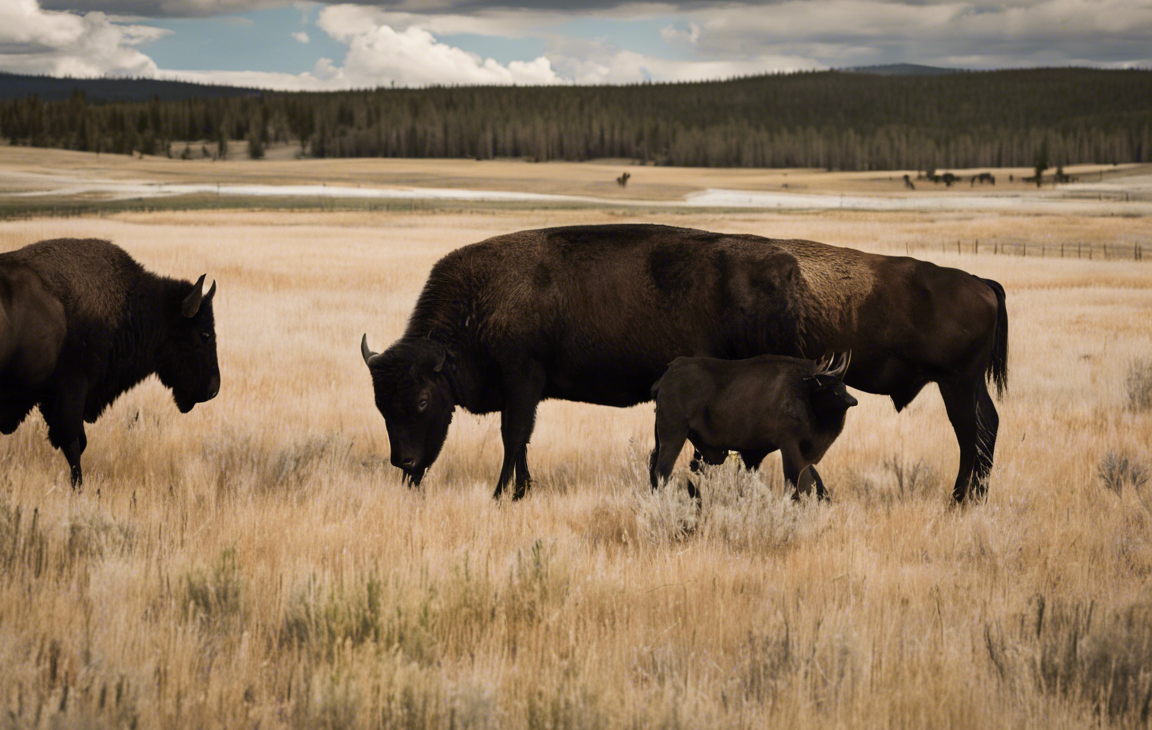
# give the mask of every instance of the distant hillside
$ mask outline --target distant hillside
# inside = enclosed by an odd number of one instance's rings
[[[18,99],[34,95],[45,101],[64,101],[80,90],[91,102],[134,102],[147,101],[156,96],[162,101],[172,102],[193,99],[246,96],[260,93],[259,90],[238,87],[209,85],[167,80],[118,78],[62,78],[8,74],[0,72],[0,100]]]
[[[936,76],[963,73],[964,70],[905,63],[857,67],[849,70],[859,73],[866,73],[887,76]]]
[[[332,92],[254,92],[188,85],[204,94],[165,102],[156,85],[177,82],[121,81],[115,83],[140,86],[145,101],[96,103],[96,90],[57,101],[25,96],[0,102],[0,136],[17,144],[110,152],[166,153],[174,142],[196,141],[197,152],[226,154],[228,140],[244,139],[253,158],[270,142],[295,142],[312,157],[524,158],[538,161],[624,158],[647,164],[728,167],[801,167],[851,170],[1026,166],[1045,160],[1050,164],[1152,162],[1152,71],[1066,68],[916,75],[830,71],[754,76],[727,81],[619,86],[453,87]]]

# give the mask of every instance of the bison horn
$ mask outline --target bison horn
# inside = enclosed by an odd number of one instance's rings
[[[191,292],[182,302],[181,311],[182,315],[186,318],[194,318],[199,311],[203,298],[203,284],[207,275],[205,274],[198,279]]]
[[[362,337],[361,350],[362,356],[366,364],[370,366],[370,361],[376,354],[371,351],[368,345],[366,333]]]
[[[839,354],[837,358],[839,361],[834,368],[829,371],[829,375],[838,378],[842,378],[846,373],[851,360],[851,351]]]
[[[834,353],[825,353],[816,363],[816,373],[820,374],[824,374],[828,372],[833,362],[835,357]]]

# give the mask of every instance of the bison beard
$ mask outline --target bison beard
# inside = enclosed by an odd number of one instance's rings
[[[953,496],[959,501],[985,492],[996,437],[997,416],[985,384],[991,377],[1002,392],[1007,376],[1007,320],[1004,291],[998,284],[910,258],[881,256],[809,241],[771,239],[650,225],[611,225],[556,228],[508,234],[458,249],[434,265],[402,337],[383,353],[373,353],[362,340],[362,354],[371,374],[377,407],[385,419],[394,461],[416,483],[438,455],[456,405],[474,413],[500,412],[504,457],[494,497],[515,477],[514,499],[523,496],[530,482],[526,453],[539,401],[549,398],[625,407],[651,399],[650,390],[675,357],[746,358],[764,354],[814,358],[837,350],[854,352],[846,383],[862,391],[889,395],[899,411],[930,381],[939,384],[962,454]]]
[[[220,387],[212,306],[215,284],[205,293],[203,275],[195,284],[149,274],[122,249],[102,240],[55,239],[34,244],[0,255],[0,433],[12,433],[32,409],[38,406],[48,427],[49,441],[66,455],[74,489],[82,484],[81,456],[87,443],[83,422],[93,423],[116,398],[152,373],[171,389],[179,411],[186,413],[198,403],[214,398]]]

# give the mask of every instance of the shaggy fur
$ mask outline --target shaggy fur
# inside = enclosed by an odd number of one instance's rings
[[[370,364],[377,396],[394,451],[405,451],[409,473],[426,470],[440,445],[422,421],[433,416],[414,411],[417,393],[443,392],[443,402],[477,413],[501,411],[506,454],[496,494],[500,493],[515,469],[518,495],[529,483],[524,450],[532,431],[536,405],[543,397],[627,407],[649,399],[650,388],[674,358],[689,355],[737,359],[768,353],[814,359],[832,351],[853,351],[847,384],[865,391],[889,395],[900,410],[929,382],[940,382],[961,444],[962,460],[955,493],[962,500],[972,484],[984,482],[992,460],[976,458],[976,408],[982,409],[982,443],[995,443],[994,413],[984,383],[996,347],[1006,353],[1006,318],[1003,301],[988,284],[964,272],[908,258],[881,256],[809,241],[779,240],[652,225],[569,226],[514,233],[467,246],[448,254],[433,267],[402,339]],[[412,350],[427,349],[427,360],[448,354],[449,366],[439,373],[420,365]]]
[[[203,293],[203,276],[197,284],[152,275],[114,244],[99,240],[55,239],[0,255],[0,291],[4,312],[0,322],[21,320],[21,329],[0,327],[0,432],[11,433],[34,407],[39,407],[48,426],[50,443],[63,451],[70,465],[74,487],[82,483],[80,457],[86,445],[83,422],[94,422],[117,397],[153,373],[171,390],[182,413],[215,396],[220,387],[211,299],[216,289]]]

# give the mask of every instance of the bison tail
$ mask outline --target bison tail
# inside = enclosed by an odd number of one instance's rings
[[[660,378],[655,381],[651,387],[650,392],[651,400],[657,400],[662,381],[663,381],[663,374]]]
[[[997,317],[995,337],[991,358],[986,370],[986,375],[996,386],[998,396],[1002,397],[1007,388],[1008,368],[1008,319],[1005,301],[1006,295],[1004,288],[998,282],[987,279],[980,279],[993,290],[997,299]]]

